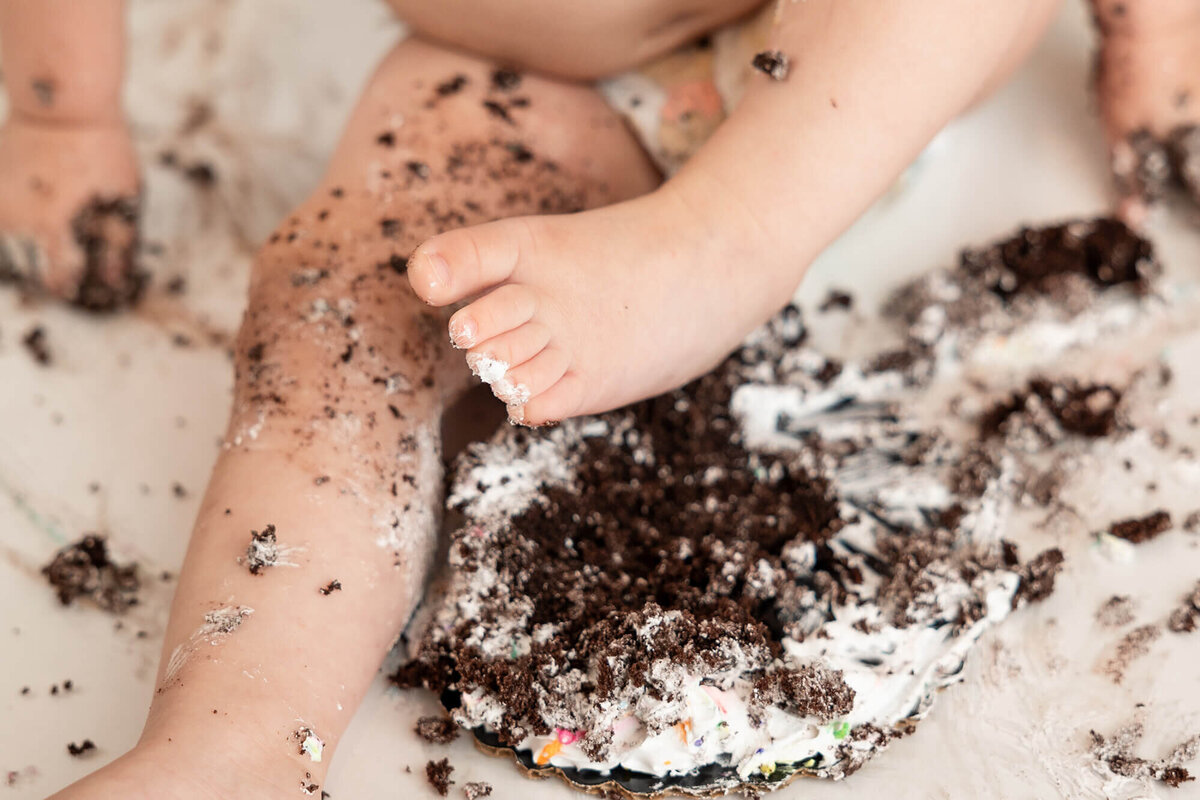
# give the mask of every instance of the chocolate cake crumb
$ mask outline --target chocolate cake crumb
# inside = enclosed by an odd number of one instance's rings
[[[252,575],[260,575],[264,569],[275,566],[280,563],[280,552],[276,535],[276,528],[274,524],[268,524],[262,532],[251,530],[251,542],[246,549],[243,561]]]
[[[836,289],[830,289],[825,298],[818,307],[819,312],[828,312],[834,310],[849,310],[853,307],[854,301],[853,296],[847,292]]]
[[[24,334],[21,341],[24,347],[37,364],[48,367],[52,362],[52,356],[47,343],[47,336],[45,328],[38,324]]]
[[[469,782],[463,785],[463,791],[467,800],[477,800],[481,798],[492,796],[493,789],[492,785],[486,782]]]
[[[431,174],[430,167],[424,162],[416,160],[409,160],[405,166],[409,173],[415,177],[422,180],[428,180]]]
[[[72,235],[84,254],[84,272],[71,304],[83,309],[99,313],[110,312],[135,303],[142,295],[148,276],[136,263],[139,239],[140,198],[134,196],[92,200],[72,219]]]
[[[436,92],[439,96],[444,97],[450,96],[458,93],[470,82],[465,74],[457,74],[452,78],[436,86]]]
[[[1184,597],[1182,603],[1170,613],[1167,623],[1167,629],[1175,633],[1187,633],[1195,631],[1200,625],[1200,582],[1198,582],[1192,591]]]
[[[1103,665],[1103,672],[1116,684],[1122,684],[1127,669],[1132,662],[1148,654],[1150,650],[1150,645],[1160,637],[1162,630],[1154,624],[1147,624],[1134,629],[1120,640],[1117,644],[1112,655]]]
[[[1189,533],[1195,533],[1200,532],[1200,509],[1189,513],[1185,519],[1182,526],[1183,530]]]
[[[179,296],[185,294],[187,289],[187,281],[185,277],[180,275],[176,275],[169,279],[164,286],[164,290],[170,295],[175,296]]]
[[[1095,612],[1095,619],[1102,626],[1108,628],[1115,628],[1124,626],[1133,621],[1136,604],[1131,596],[1113,595]]]
[[[379,134],[376,138],[377,144],[389,148],[395,147],[396,139],[395,134],[391,131],[386,131]]]
[[[1080,384],[1071,380],[1055,382],[1039,377],[1031,380],[1026,387],[988,409],[979,420],[980,433],[984,439],[1003,435],[1011,430],[1015,418],[1020,418],[1049,443],[1059,438],[1059,432],[1052,429],[1051,423],[1063,432],[1091,438],[1111,435],[1118,428],[1118,410],[1122,397],[1121,391],[1107,384]]]
[[[782,81],[786,79],[790,71],[790,58],[779,50],[768,50],[757,53],[752,60],[753,68],[765,74],[776,81]]]
[[[1139,720],[1123,727],[1110,737],[1105,737],[1094,730],[1090,731],[1091,755],[1115,774],[1129,778],[1157,780],[1177,789],[1184,782],[1195,780],[1183,765],[1195,759],[1200,753],[1200,735],[1194,736],[1175,747],[1165,759],[1151,760],[1134,755],[1134,748],[1144,735],[1144,726]]]
[[[445,745],[455,740],[459,734],[459,729],[452,719],[444,716],[425,716],[418,719],[414,730],[420,737],[433,744]]]
[[[455,783],[449,778],[454,769],[449,763],[448,759],[444,758],[439,761],[429,761],[426,766],[427,779],[440,796],[444,797],[448,795],[449,787]]]
[[[980,278],[989,289],[1001,298],[1008,299],[1020,294],[1054,294],[1062,289],[1063,279],[1068,276],[1081,276],[1102,287],[1125,284],[1140,292],[1148,290],[1148,282],[1158,269],[1152,245],[1117,219],[1102,218],[1088,222],[1076,222],[1041,228],[1024,228],[1014,237],[982,250],[967,250],[962,255],[960,268],[968,274]]]
[[[85,739],[80,745],[73,742],[67,744],[67,749],[70,755],[74,757],[83,757],[89,753],[94,752],[97,748],[93,741],[89,739]]]
[[[499,68],[493,71],[491,78],[491,84],[494,89],[500,91],[511,91],[517,88],[520,84],[522,79],[520,74],[512,69],[504,68]]]
[[[513,120],[505,106],[493,100],[486,99],[482,101],[482,106],[493,116],[505,122],[512,124]]]
[[[1143,517],[1127,519],[1112,523],[1108,532],[1113,536],[1130,542],[1134,544],[1139,544],[1155,538],[1172,527],[1171,515],[1166,510],[1160,510]]]
[[[1061,549],[1051,548],[1041,553],[1023,567],[1020,572],[1021,580],[1013,600],[1014,608],[1020,603],[1032,603],[1042,601],[1053,592],[1056,578],[1062,567],[1065,559]]]
[[[137,564],[119,565],[110,560],[105,538],[88,533],[78,542],[60,550],[51,562],[42,569],[63,605],[70,605],[76,598],[86,597],[101,609],[118,615],[137,603],[137,592],[140,587]]]
[[[172,492],[175,497],[181,499],[186,498],[188,494],[186,489],[178,481],[172,484]]]

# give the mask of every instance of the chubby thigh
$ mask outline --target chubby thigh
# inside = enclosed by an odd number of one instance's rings
[[[399,16],[415,33],[510,64],[570,79],[590,80],[606,77],[629,69],[722,26],[765,4],[763,0],[606,0],[599,2],[565,4],[556,0],[388,0]]]

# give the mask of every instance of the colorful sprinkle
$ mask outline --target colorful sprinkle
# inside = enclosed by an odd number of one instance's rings
[[[772,774],[776,771],[776,765],[772,762],[768,762],[760,765],[759,770],[764,776],[768,776]]]
[[[840,721],[832,725],[832,732],[835,739],[841,740],[847,735],[850,729],[849,723],[844,721]]]
[[[693,746],[694,746],[698,748],[702,746],[704,742],[704,738],[702,737],[694,741]]]
[[[686,720],[676,724],[675,727],[680,736],[681,740],[685,746],[689,743],[691,724],[691,720]]]
[[[560,729],[556,729],[556,737],[558,742],[564,746],[572,744],[582,736],[582,732],[578,731],[574,731],[558,728]]]
[[[536,764],[540,766],[545,765],[549,762],[554,755],[558,754],[562,746],[560,742],[556,739],[545,746],[538,755],[536,759]]]

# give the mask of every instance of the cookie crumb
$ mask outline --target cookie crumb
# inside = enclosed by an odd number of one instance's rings
[[[43,366],[49,366],[53,360],[52,355],[47,343],[47,334],[45,328],[40,325],[36,325],[24,334],[21,341],[24,346],[36,363]]]
[[[105,538],[89,533],[79,541],[60,550],[42,570],[63,605],[68,607],[76,598],[87,597],[98,607],[111,613],[120,614],[138,602],[137,593],[140,587],[137,564],[119,565],[110,560]]]
[[[340,591],[342,589],[342,585],[340,581],[335,579],[325,586],[321,587],[319,590],[321,594],[327,596],[336,591]]]
[[[1112,524],[1108,530],[1111,535],[1134,544],[1139,544],[1155,538],[1172,527],[1171,515],[1166,510],[1159,510],[1144,517],[1132,518],[1121,520]]]
[[[491,796],[493,788],[488,782],[469,782],[463,785],[463,792],[467,800],[477,800],[477,799]]]
[[[443,716],[424,716],[418,720],[414,729],[419,736],[428,742],[441,745],[448,744],[456,739],[460,733],[458,727],[450,718]]]
[[[96,750],[97,748],[93,741],[89,739],[85,739],[80,745],[73,742],[67,744],[67,749],[70,755],[77,758],[82,757]]]
[[[767,50],[754,55],[752,62],[753,67],[776,81],[782,81],[786,79],[790,71],[790,58],[779,50]]]
[[[448,758],[444,758],[439,761],[429,761],[426,766],[427,779],[440,796],[444,797],[448,795],[449,787],[455,782],[450,779],[450,775],[454,771],[454,767],[450,765]]]

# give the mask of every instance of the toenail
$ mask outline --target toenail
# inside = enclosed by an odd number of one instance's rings
[[[474,320],[469,317],[465,317],[460,320],[456,320],[452,321],[449,327],[450,335],[450,340],[453,346],[458,349],[466,349],[472,347],[476,344],[477,326]]]
[[[422,256],[430,274],[429,285],[429,289],[436,289],[448,287],[450,282],[450,274],[448,264],[444,258],[436,252],[426,252]]]

